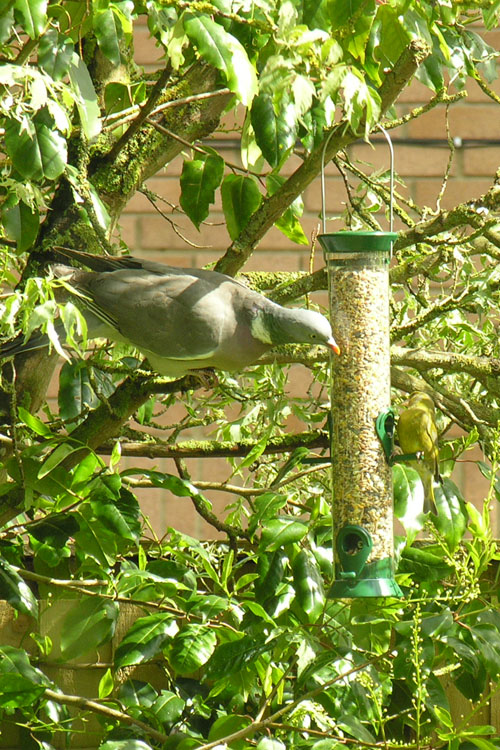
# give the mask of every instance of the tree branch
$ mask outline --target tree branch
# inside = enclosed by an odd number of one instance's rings
[[[108,719],[115,720],[125,724],[138,727],[147,735],[162,743],[167,743],[169,736],[155,729],[139,719],[137,719],[130,715],[99,702],[74,695],[70,695],[55,691],[49,688],[45,688],[45,696],[49,699],[59,704],[70,706],[102,715]]]
[[[352,131],[349,127],[347,121],[343,120],[329,131],[319,146],[305,159],[303,163],[277,191],[263,201],[260,208],[253,215],[244,229],[215,266],[215,270],[234,275],[244,264],[265,234],[281,216],[285,208],[291,204],[320,173],[323,153],[325,157],[325,163],[329,162],[339,150],[359,139],[359,134]],[[431,52],[428,46],[420,40],[414,40],[402,53],[393,70],[386,77],[379,93],[382,101],[382,114],[388,109],[411,79],[419,66]]]

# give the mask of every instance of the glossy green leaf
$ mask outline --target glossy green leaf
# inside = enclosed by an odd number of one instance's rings
[[[178,720],[182,714],[186,702],[180,697],[168,690],[162,690],[158,697],[152,705],[151,709],[158,721],[159,721],[164,725],[170,726]]]
[[[75,516],[71,513],[58,513],[46,517],[30,525],[29,532],[31,536],[54,547],[61,547],[66,544],[68,538],[72,536],[79,530],[79,526]]]
[[[38,605],[36,599],[28,585],[6,560],[0,558],[0,598],[6,600],[13,608],[22,613],[36,617],[38,616]]]
[[[64,619],[61,630],[61,656],[65,659],[72,659],[95,649],[103,643],[109,641],[114,633],[119,613],[119,606],[116,602],[98,597],[85,597],[75,603]]]
[[[266,643],[246,635],[236,640],[220,644],[214,652],[207,666],[207,676],[211,679],[216,679],[239,672],[244,666],[254,662],[259,655],[272,649],[272,644]]]
[[[52,437],[53,434],[49,426],[37,417],[21,406],[18,409],[18,413],[21,420],[35,433],[44,437]]]
[[[7,200],[2,207],[2,221],[7,237],[16,241],[18,250],[21,251],[27,250],[34,242],[38,234],[40,217],[38,210],[20,200],[8,206]]]
[[[270,551],[279,549],[279,548],[291,543],[300,541],[307,534],[307,526],[291,517],[282,516],[266,522],[263,526],[261,538],[261,547]]]
[[[43,462],[38,473],[38,478],[42,479],[52,472],[56,468],[69,456],[76,452],[81,450],[81,446],[76,445],[73,443],[65,442],[59,444],[48,456]]]
[[[275,222],[275,226],[286,236],[292,241],[298,244],[308,245],[309,241],[305,234],[299,219],[303,215],[303,199],[299,196],[283,213],[279,219]],[[285,178],[279,175],[271,174],[266,178],[267,187],[269,195],[273,195],[285,181]],[[290,460],[295,464],[300,462],[301,452],[303,450],[308,453],[308,449],[297,448],[294,452]]]
[[[180,179],[181,191],[180,204],[188,216],[198,229],[200,225],[207,217],[209,213],[209,206],[214,203],[216,189],[221,183],[224,172],[224,160],[216,154],[208,154],[204,156],[200,156],[192,161],[184,161]]]
[[[66,361],[60,371],[59,380],[58,402],[61,418],[66,422],[70,422],[74,420],[79,416],[84,414],[90,409],[94,408],[99,404],[99,400],[96,395],[90,380],[88,366],[84,360],[72,360]]]
[[[160,612],[137,619],[120,643],[115,653],[115,667],[122,667],[141,663],[154,657],[177,632],[177,626],[172,615]]]
[[[129,738],[124,740],[109,740],[99,745],[99,750],[152,750],[150,745],[143,741],[142,740]]]
[[[425,515],[423,514],[424,492],[422,483],[420,477],[415,469],[404,464],[400,463],[395,463],[392,468],[394,499],[394,514],[402,523],[407,533],[407,540],[410,545],[413,542],[417,534],[424,527],[425,521]]]
[[[113,674],[109,667],[101,678],[99,682],[98,692],[99,700],[107,697],[113,692],[114,686]]]
[[[194,16],[187,13],[184,18],[184,29],[189,39],[197,49],[202,58],[219,70],[224,74],[229,89],[235,93],[244,105],[248,106],[257,90],[257,79],[255,71],[247,56],[245,49],[237,39],[226,31],[223,27],[207,16],[201,14]]]
[[[221,190],[223,209],[229,234],[232,240],[236,239],[248,223],[251,217],[259,207],[262,201],[262,195],[255,180],[251,177],[231,174],[226,176],[222,184]]]
[[[65,140],[50,122],[50,118],[42,117],[37,114],[31,121],[22,121],[10,118],[6,121],[5,130],[5,146],[15,168],[21,176],[27,179],[41,180],[43,179],[56,180],[63,172],[67,161],[67,149]]]
[[[69,70],[70,81],[75,94],[81,125],[87,138],[90,140],[94,139],[99,133],[101,129],[100,110],[95,89],[91,78],[87,68],[82,59],[74,52]]]
[[[179,674],[184,675],[191,674],[208,661],[214,650],[216,645],[216,636],[214,630],[208,626],[196,624],[187,624],[174,638],[171,647],[168,651],[168,655],[169,661],[173,669]]]
[[[450,552],[454,552],[458,547],[462,539],[466,529],[468,517],[464,499],[461,494],[457,486],[449,479],[445,478],[442,486],[435,486],[434,490],[438,516],[431,518],[436,528],[443,536]]]
[[[26,706],[30,706],[45,694],[45,687],[31,682],[26,678],[18,674],[10,673],[2,675],[0,682],[0,707],[12,709]]]
[[[292,564],[294,588],[296,593],[296,598],[300,607],[306,615],[309,622],[313,623],[317,621],[323,611],[325,603],[325,596],[323,585],[322,577],[314,557],[309,550],[303,549],[295,557]]]
[[[256,141],[264,156],[272,167],[276,167],[283,162],[295,144],[297,129],[295,107],[292,101],[280,103],[278,114],[276,113],[271,95],[262,92],[253,99],[251,111],[251,122],[254,130]]]
[[[208,742],[213,742],[217,740],[221,740],[226,737],[247,727],[252,723],[252,719],[248,716],[229,714],[230,715],[220,716],[212,725],[208,737]],[[237,742],[232,741],[230,747],[238,750],[243,746]]]
[[[26,34],[32,39],[36,39],[43,31],[47,22],[47,0],[15,0],[14,5],[15,15]]]
[[[65,77],[68,72],[74,50],[73,44],[65,35],[61,34],[54,28],[49,28],[43,35],[40,41],[38,49],[38,60],[41,67],[53,80],[59,81]]]
[[[116,16],[111,7],[108,7],[93,13],[93,28],[99,46],[102,52],[110,61],[114,65],[118,66],[121,60],[119,40],[120,36],[120,27]]]

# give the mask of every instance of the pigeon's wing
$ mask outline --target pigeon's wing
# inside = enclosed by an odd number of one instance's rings
[[[218,348],[223,335],[228,336],[234,328],[234,313],[231,303],[231,288],[224,276],[222,284],[212,277],[200,278],[180,269],[171,269],[162,265],[162,274],[141,269],[124,269],[111,272],[82,275],[77,286],[90,298],[87,304],[92,313],[119,332],[122,338],[132,343],[143,351],[149,351],[159,356],[172,359],[189,360],[209,359]]]

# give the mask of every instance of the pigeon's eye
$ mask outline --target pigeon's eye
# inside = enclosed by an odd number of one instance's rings
[[[310,336],[311,340],[315,340],[317,337],[318,336],[314,333],[310,333],[312,334]]]

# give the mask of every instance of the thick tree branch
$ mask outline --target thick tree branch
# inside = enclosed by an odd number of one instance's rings
[[[303,163],[275,193],[263,201],[260,208],[251,218],[245,228],[216,265],[216,270],[233,275],[242,267],[265,234],[281,216],[286,207],[290,205],[320,173],[323,153],[325,151],[325,163],[329,162],[337,152],[359,138],[359,134],[352,131],[343,119],[327,135],[321,144],[305,159]],[[390,107],[413,76],[418,67],[430,53],[428,46],[420,40],[414,40],[401,55],[394,68],[387,76],[380,90],[383,113]]]

